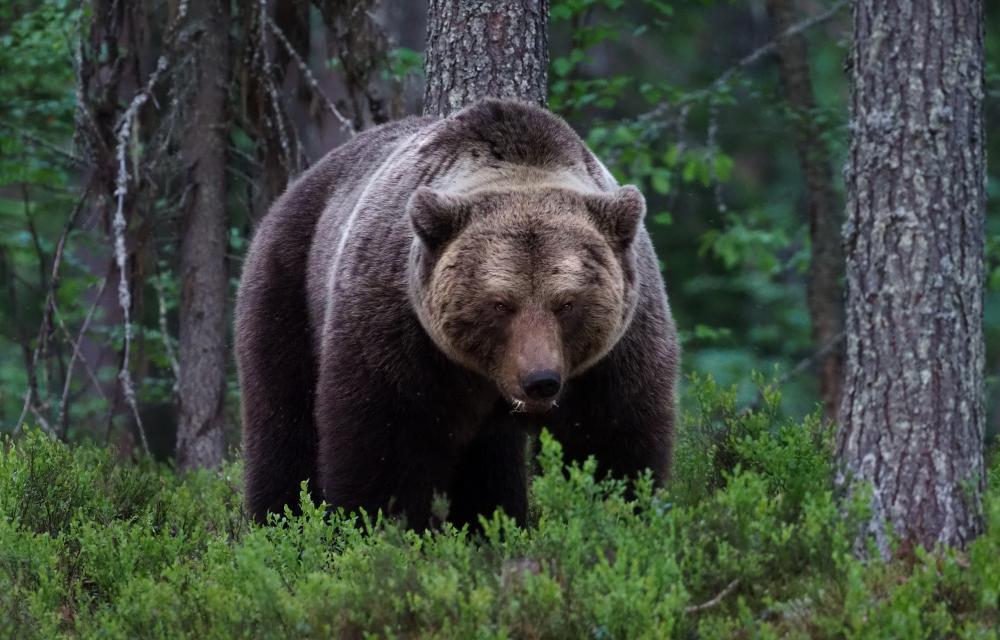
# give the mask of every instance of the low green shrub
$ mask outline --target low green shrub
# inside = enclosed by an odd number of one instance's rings
[[[107,638],[323,638],[330,637],[549,638],[779,637],[996,638],[1000,612],[1000,464],[993,467],[985,504],[987,532],[964,552],[942,549],[888,562],[858,560],[852,553],[854,533],[865,514],[861,497],[846,505],[834,499],[830,432],[815,416],[797,424],[780,417],[777,391],[764,387],[756,409],[739,409],[734,392],[717,388],[709,378],[689,383],[688,412],[679,434],[673,480],[665,490],[654,491],[647,476],[628,491],[621,480],[596,480],[594,462],[565,467],[559,444],[544,434],[532,494],[532,525],[522,529],[500,512],[484,519],[481,535],[450,527],[420,535],[378,516],[331,511],[312,503],[303,489],[301,515],[286,514],[267,527],[252,525],[241,504],[239,465],[182,476],[159,464],[117,462],[108,451],[92,446],[67,447],[34,430],[0,447],[0,636],[8,638],[96,637]]]

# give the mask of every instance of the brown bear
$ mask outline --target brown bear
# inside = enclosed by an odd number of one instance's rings
[[[500,507],[523,524],[526,517],[527,436],[542,426],[553,432],[571,461],[596,456],[600,470],[628,477],[649,467],[658,482],[664,478],[670,462],[679,349],[657,260],[643,222],[645,203],[637,188],[619,185],[567,124],[543,109],[514,101],[484,101],[445,119],[409,118],[366,131],[326,156],[288,188],[261,223],[246,259],[237,301],[236,346],[242,394],[247,503],[257,520],[297,504],[300,482],[308,478],[315,496],[336,507],[402,515],[415,529],[429,526],[434,493],[447,495],[451,522],[468,524]]]

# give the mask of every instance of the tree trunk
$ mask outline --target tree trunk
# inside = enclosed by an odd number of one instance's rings
[[[192,191],[185,215],[181,245],[181,302],[179,314],[179,352],[177,461],[181,468],[216,467],[221,463],[224,451],[223,407],[226,365],[226,315],[227,281],[225,263],[226,237],[226,93],[228,81],[228,3],[224,0],[207,0],[189,4],[190,18],[197,35],[190,40],[195,48],[191,53],[190,101],[181,150]],[[189,83],[177,74],[177,82]]]
[[[845,233],[848,281],[846,374],[838,444],[843,486],[859,480],[874,485],[872,530],[883,556],[890,552],[884,523],[889,522],[906,545],[940,543],[963,546],[980,533],[984,430],[982,305],[984,270],[983,14],[981,2],[937,3],[924,0],[897,2],[857,0],[854,5],[852,140],[847,178],[848,200]]]
[[[812,252],[807,284],[807,302],[810,314],[814,346],[818,354],[820,392],[826,417],[835,421],[839,405],[843,372],[843,293],[840,281],[844,260],[840,236],[841,214],[836,205],[829,153],[813,115],[815,101],[811,83],[806,40],[801,33],[778,39],[777,48],[781,79],[786,99],[792,115],[795,139],[806,188],[806,202]],[[767,7],[776,36],[783,33],[796,24],[796,0],[768,0]]]
[[[494,2],[487,0],[430,0],[429,6],[425,68],[426,82],[423,111],[425,115],[445,116],[465,106],[487,97],[518,99],[546,106],[548,56],[547,31],[549,0],[518,0],[510,2]]]

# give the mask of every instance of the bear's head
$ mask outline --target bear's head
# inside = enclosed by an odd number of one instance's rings
[[[410,295],[421,323],[436,345],[452,360],[489,378],[516,411],[545,412],[557,401],[566,383],[605,356],[625,332],[635,309],[638,284],[633,242],[645,211],[644,199],[636,187],[626,186],[609,193],[584,193],[558,188],[477,192],[458,195],[421,187],[411,197],[407,211],[415,236],[410,263]]]

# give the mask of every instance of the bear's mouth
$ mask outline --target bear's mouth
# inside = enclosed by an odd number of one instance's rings
[[[558,398],[540,401],[538,400],[524,399],[514,396],[509,396],[508,401],[511,406],[511,414],[530,414],[534,415],[547,413],[554,408],[558,408]]]

